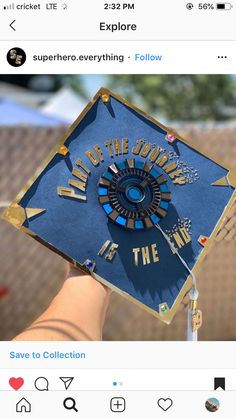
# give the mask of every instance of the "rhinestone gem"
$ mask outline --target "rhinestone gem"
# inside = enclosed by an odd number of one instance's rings
[[[90,269],[93,267],[93,262],[89,260],[89,261],[86,262],[86,266],[89,270]]]
[[[68,153],[68,148],[65,146],[61,146],[59,150],[59,153],[64,156]]]
[[[167,133],[166,139],[169,143],[173,143],[175,141],[175,137],[174,134],[170,133],[168,135]]]
[[[163,304],[161,307],[161,311],[164,313],[168,311],[168,308],[166,304]]]

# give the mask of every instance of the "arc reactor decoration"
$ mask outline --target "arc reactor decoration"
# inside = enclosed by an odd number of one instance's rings
[[[98,191],[99,197],[99,201],[108,217],[117,224],[132,230],[138,229],[151,228],[156,224],[167,214],[170,198],[170,193],[168,190],[167,181],[163,175],[146,163],[134,159],[126,160],[117,164],[115,163],[109,166],[107,171],[100,178]]]
[[[186,293],[192,288],[193,281],[189,269],[197,278],[199,268],[222,224],[225,216],[236,198],[236,172],[216,161],[166,127],[119,96],[102,87],[61,140],[49,153],[47,158],[4,213],[3,217],[17,228],[31,236],[75,265],[90,273],[95,278],[165,322],[170,323]],[[201,323],[195,312],[194,327]],[[184,265],[178,255],[185,261]]]

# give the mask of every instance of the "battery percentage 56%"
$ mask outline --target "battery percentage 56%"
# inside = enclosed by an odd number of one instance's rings
[[[198,9],[201,10],[213,10],[215,9],[215,5],[211,3],[199,3],[198,5]]]
[[[213,10],[215,9],[215,5],[212,3],[200,3],[196,5],[199,10]],[[192,3],[188,3],[187,2],[186,7],[188,10],[192,10],[194,8],[194,4]]]

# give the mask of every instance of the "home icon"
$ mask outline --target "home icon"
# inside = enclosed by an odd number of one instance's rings
[[[20,413],[27,412],[31,412],[31,404],[24,398],[22,398],[16,405],[16,412]]]

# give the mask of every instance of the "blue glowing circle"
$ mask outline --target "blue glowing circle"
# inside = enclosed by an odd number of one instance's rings
[[[133,186],[128,186],[125,191],[125,192],[127,199],[131,201],[132,202],[137,203],[142,202],[145,197],[144,191],[138,186],[132,185]]]
[[[133,230],[141,230],[153,227],[167,214],[169,205],[171,198],[167,183],[165,176],[155,168],[150,168],[150,164],[146,164],[140,161],[126,159],[118,163],[115,162],[107,168],[104,174],[100,177],[98,185],[98,199],[109,219],[113,222],[121,227]]]

